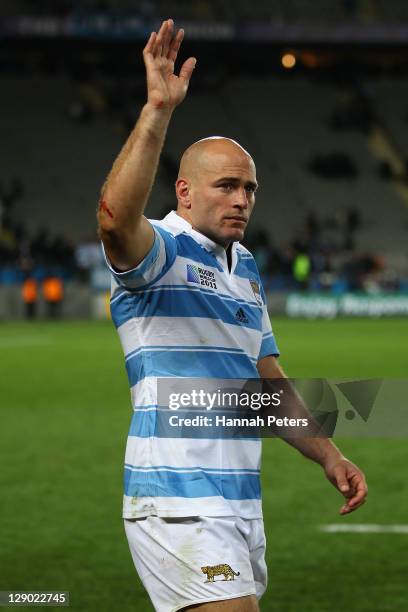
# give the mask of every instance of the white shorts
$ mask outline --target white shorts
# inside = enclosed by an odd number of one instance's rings
[[[151,516],[138,519],[124,519],[124,525],[134,563],[141,580],[146,589],[157,612],[174,612],[190,605],[213,601],[229,599],[255,594],[258,599],[264,594],[267,582],[267,570],[264,556],[265,552],[265,537],[262,519],[245,519],[238,517],[199,517],[165,518]]]

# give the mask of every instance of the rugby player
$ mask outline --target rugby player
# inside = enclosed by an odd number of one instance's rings
[[[126,449],[124,511],[125,529],[134,563],[156,610],[163,612],[192,608],[201,612],[255,612],[266,585],[265,542],[259,484],[260,440],[217,438],[179,439],[163,436],[155,427],[158,406],[157,383],[158,377],[281,378],[285,376],[278,362],[278,351],[265,304],[265,297],[253,256],[240,244],[255,203],[257,184],[255,163],[249,153],[231,139],[213,136],[194,143],[183,154],[176,183],[177,209],[160,221],[149,221],[143,214],[153,184],[165,135],[174,110],[184,99],[197,61],[191,56],[183,64],[177,77],[173,69],[184,34],[168,19],[151,35],[143,51],[147,82],[147,101],[135,126],[104,184],[98,210],[99,229],[112,279],[111,312],[124,349],[134,411]],[[303,454],[321,465],[328,479],[345,497],[340,514],[352,512],[364,503],[367,489],[363,473],[342,455],[330,440],[323,438],[295,438],[289,442]]]

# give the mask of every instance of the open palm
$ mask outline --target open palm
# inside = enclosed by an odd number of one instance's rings
[[[196,63],[196,59],[191,57],[185,61],[180,70],[179,76],[174,75],[174,66],[185,32],[180,28],[173,38],[174,22],[170,19],[163,22],[158,33],[152,32],[143,51],[143,55],[147,76],[148,102],[156,109],[165,108],[171,110],[181,103],[187,92],[190,78]]]

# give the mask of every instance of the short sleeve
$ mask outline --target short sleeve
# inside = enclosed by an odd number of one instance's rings
[[[112,275],[118,284],[123,287],[132,290],[146,288],[151,285],[167,272],[175,260],[177,250],[175,238],[167,231],[152,224],[154,231],[154,241],[152,247],[145,257],[135,268],[123,272],[119,272],[114,269],[106,254],[102,243],[102,249],[106,263]]]
[[[269,315],[266,304],[266,297],[264,292],[262,288],[261,294],[263,299],[262,314],[262,337],[261,346],[258,359],[268,356],[268,355],[279,356],[279,350],[273,333]]]

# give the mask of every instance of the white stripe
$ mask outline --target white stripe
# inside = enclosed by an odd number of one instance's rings
[[[162,410],[155,407],[144,408],[134,407],[134,412],[139,412],[137,413],[143,412],[147,412],[160,410]],[[168,410],[168,408],[165,408],[165,410]]]
[[[161,438],[143,438],[128,436],[125,459],[126,464],[149,468],[153,465],[170,466],[177,468],[189,468],[198,466],[211,469],[221,469],[260,470],[261,440],[205,439]]]
[[[239,516],[249,519],[262,518],[262,513],[261,500],[226,500],[220,496],[180,499],[180,497],[148,497],[134,498],[124,495],[123,514],[124,518],[131,518],[155,514],[166,517],[189,516],[199,516],[205,514],[205,516]]]
[[[176,278],[178,283],[185,281],[187,289],[195,286],[190,284],[186,281],[187,271],[187,264],[192,265],[199,266],[214,272],[217,286],[215,293],[220,293],[225,295],[252,303],[255,307],[259,308],[259,304],[254,299],[254,294],[252,288],[248,279],[233,274],[234,286],[232,286],[228,275],[221,271],[216,267],[201,263],[187,257],[177,256],[173,266],[155,283],[155,287],[162,285],[174,285]]]
[[[145,473],[160,472],[185,473],[193,473],[206,471],[206,469],[198,467],[194,468],[177,469],[166,467],[158,467],[142,468],[129,465],[125,465],[126,469],[135,472],[141,472]],[[246,470],[217,470],[213,469],[208,473],[212,474],[231,475],[239,474],[250,475],[257,475],[258,473],[252,471]]]
[[[157,404],[157,377],[146,377],[130,388],[131,394],[132,406],[151,406]]]
[[[385,533],[404,534],[408,534],[408,525],[400,524],[391,525],[371,524],[329,524],[320,526],[320,530],[329,533]]]
[[[155,316],[151,317],[135,317],[125,322],[117,330],[126,356],[141,346],[152,345],[158,345],[173,346],[181,343],[186,346],[222,346],[226,349],[233,348],[241,349],[245,347],[248,354],[252,359],[258,359],[262,337],[262,332],[253,329],[231,324],[221,323],[217,320],[197,317],[189,317],[187,326],[185,317],[164,317]]]
[[[150,282],[158,276],[162,270],[166,262],[166,252],[165,245],[164,241],[159,232],[155,230],[156,235],[159,240],[159,247],[158,251],[157,256],[152,266],[145,271],[143,277],[139,277],[131,280],[126,283],[129,287],[133,289]]]
[[[110,271],[116,280],[115,285],[111,287],[111,295],[117,289],[117,285],[123,282],[123,284],[130,288],[134,289],[147,283],[151,282],[154,278],[158,276],[166,261],[166,253],[164,241],[159,232],[154,230],[159,242],[159,246],[156,258],[151,266],[145,270],[143,276],[137,273],[138,268],[143,267],[143,261],[134,268],[125,272],[116,272],[113,268],[105,252],[103,245],[102,248],[106,263]]]
[[[131,295],[131,292],[123,290],[119,293],[112,299],[110,301],[111,306],[114,303],[120,298],[124,295],[126,294]]]
[[[266,305],[264,304],[262,308],[263,308],[262,319],[262,331],[265,336],[270,332],[273,336],[273,332],[270,319]]]

